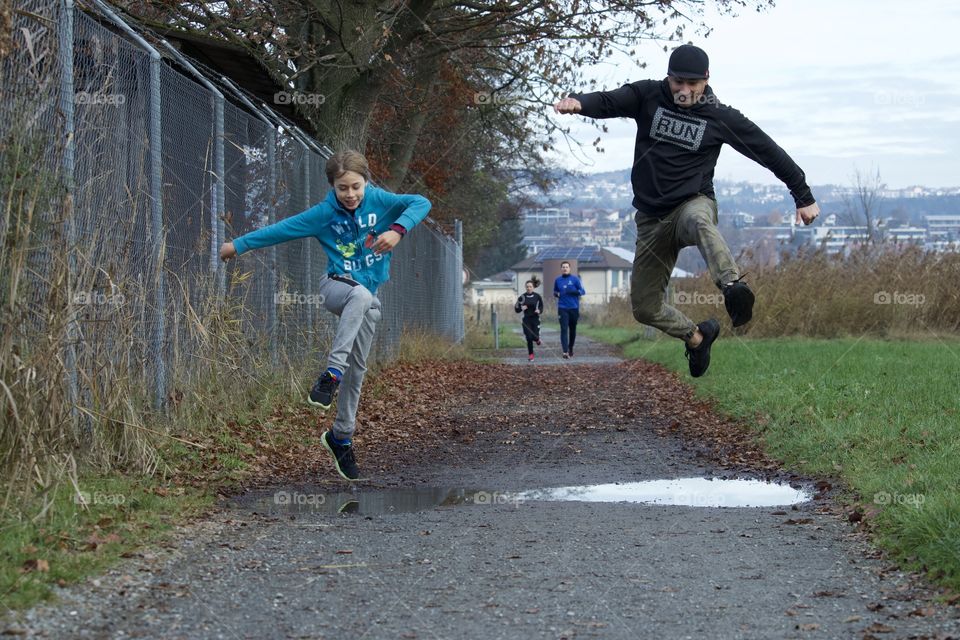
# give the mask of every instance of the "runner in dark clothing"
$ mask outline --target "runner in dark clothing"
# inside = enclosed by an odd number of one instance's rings
[[[540,282],[535,278],[525,283],[526,292],[518,298],[514,308],[517,313],[524,313],[521,320],[524,335],[526,340],[528,352],[528,360],[533,362],[534,358],[533,344],[541,345],[540,332],[540,319],[544,308],[542,297],[534,291]]]
[[[754,298],[717,227],[717,207],[712,180],[720,150],[724,142],[773,172],[789,189],[796,205],[796,223],[812,224],[820,212],[800,167],[763,131],[735,109],[719,102],[709,84],[709,58],[701,48],[683,44],[670,55],[667,79],[636,81],[613,91],[573,94],[554,105],[558,113],[580,114],[592,118],[630,117],[638,126],[632,175],[638,237],[631,282],[632,315],[640,322],[660,329],[671,336],[684,340],[691,376],[702,376],[709,366],[711,345],[719,336],[720,326],[715,318],[695,325],[684,313],[664,302],[664,294],[681,247],[697,245],[717,286],[723,291],[725,305],[735,328],[751,320]]]

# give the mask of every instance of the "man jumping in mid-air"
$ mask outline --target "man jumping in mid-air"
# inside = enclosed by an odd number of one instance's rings
[[[711,346],[721,332],[718,321],[712,318],[696,325],[678,310],[664,302],[664,294],[681,247],[697,245],[714,281],[723,293],[725,305],[735,327],[750,321],[755,296],[744,281],[718,228],[717,208],[712,179],[722,144],[727,143],[742,154],[772,171],[789,189],[796,203],[796,221],[811,224],[820,212],[799,166],[762,130],[736,110],[719,102],[708,85],[709,65],[708,55],[697,46],[681,45],[670,56],[666,79],[637,81],[613,91],[569,95],[554,106],[556,112],[598,118],[627,117],[635,119],[638,129],[631,177],[638,235],[631,282],[632,315],[640,322],[659,329],[672,336],[684,340],[691,376],[701,377],[709,367]]]

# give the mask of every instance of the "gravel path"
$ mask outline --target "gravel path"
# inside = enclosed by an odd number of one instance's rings
[[[227,501],[210,519],[181,529],[172,548],[142,553],[87,584],[61,591],[59,604],[34,608],[9,626],[8,632],[48,638],[797,638],[960,638],[959,609],[935,604],[916,579],[890,568],[822,490],[815,499],[796,507],[714,508],[629,504],[498,500],[504,491],[679,477],[732,477],[746,470],[707,458],[703,444],[670,429],[675,421],[637,399],[637,371],[615,361],[615,353],[583,340],[577,359],[551,365],[545,362],[506,369],[435,408],[442,432],[425,430],[402,442],[390,441],[358,452],[365,469],[377,469],[372,482],[354,490],[374,499],[390,488],[434,487],[441,498],[448,489],[481,489],[490,493],[487,503],[431,506],[420,512],[352,513],[344,484],[332,481],[326,466],[304,482],[264,485]],[[270,504],[278,492],[344,502],[344,514]],[[811,485],[803,479],[777,476],[781,480]]]

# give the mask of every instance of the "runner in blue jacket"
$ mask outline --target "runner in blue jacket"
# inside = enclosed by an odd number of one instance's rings
[[[252,250],[300,238],[313,237],[320,243],[328,258],[327,274],[320,282],[318,293],[326,309],[340,317],[326,366],[307,397],[308,403],[324,410],[331,408],[337,389],[343,384],[332,429],[322,434],[321,441],[333,457],[338,473],[347,480],[359,480],[361,475],[351,446],[357,410],[369,352],[382,308],[376,294],[378,287],[389,279],[390,252],[406,233],[425,218],[431,207],[430,201],[419,195],[398,195],[368,184],[370,173],[367,161],[358,151],[344,151],[334,155],[327,161],[326,174],[332,188],[324,200],[303,212],[225,243],[220,250],[220,259],[227,260]]]
[[[561,275],[554,282],[554,297],[558,299],[557,303],[560,325],[562,356],[565,360],[572,357],[576,336],[576,329],[579,316],[580,297],[586,294],[585,290],[579,277],[571,274],[571,267],[569,262],[565,261],[561,263]]]

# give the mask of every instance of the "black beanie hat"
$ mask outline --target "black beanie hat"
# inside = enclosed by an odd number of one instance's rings
[[[669,58],[668,72],[669,76],[685,79],[709,79],[709,59],[705,51],[693,45],[685,44],[675,49]]]

